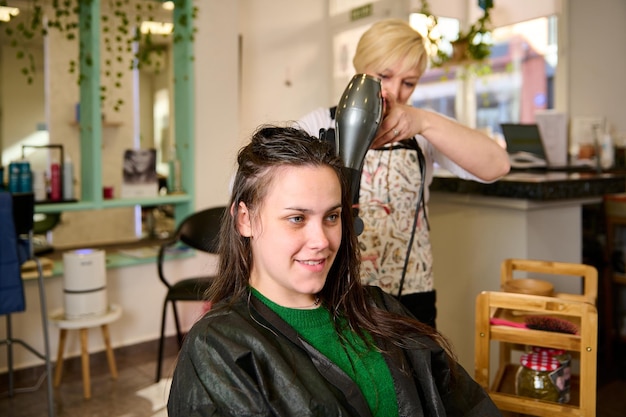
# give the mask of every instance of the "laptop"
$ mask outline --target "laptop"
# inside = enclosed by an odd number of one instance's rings
[[[506,143],[512,169],[537,168],[547,168],[549,164],[542,139],[537,124],[502,123],[501,126],[503,135]]]

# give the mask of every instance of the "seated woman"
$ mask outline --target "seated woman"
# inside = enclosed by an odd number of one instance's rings
[[[342,175],[342,163],[327,144],[296,128],[263,126],[253,136],[251,142],[240,151],[229,211],[223,220],[220,241],[219,275],[207,295],[214,307],[193,326],[185,340],[174,374],[168,405],[169,416],[448,416],[500,416],[500,412],[482,389],[454,359],[444,338],[434,329],[415,320],[396,299],[376,287],[364,287],[359,280],[359,255],[346,180]]]

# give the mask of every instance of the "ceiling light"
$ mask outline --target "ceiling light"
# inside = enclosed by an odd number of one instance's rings
[[[142,34],[148,33],[160,35],[167,35],[172,33],[173,29],[173,23],[160,22],[152,21],[142,21],[140,29]]]
[[[174,10],[175,6],[175,5],[174,1],[165,1],[164,3],[163,1],[162,7],[164,10],[168,10],[169,11]]]
[[[17,8],[12,7],[0,6],[0,21],[4,21],[6,22],[10,21],[11,17],[17,16],[19,13],[19,9]]]

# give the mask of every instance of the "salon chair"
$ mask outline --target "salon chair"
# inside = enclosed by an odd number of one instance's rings
[[[168,303],[171,303],[176,328],[178,347],[182,346],[183,336],[176,304],[185,301],[205,301],[205,293],[211,284],[214,277],[209,275],[184,278],[176,281],[165,273],[164,264],[168,250],[176,246],[181,246],[212,254],[217,254],[218,237],[223,215],[227,207],[214,207],[193,213],[183,220],[172,237],[160,246],[157,258],[158,276],[168,289],[163,306],[156,375],[156,382],[160,381],[161,377],[165,335],[165,328]]]

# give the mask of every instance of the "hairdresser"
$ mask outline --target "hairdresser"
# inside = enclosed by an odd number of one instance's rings
[[[358,279],[360,262],[347,184],[343,176],[343,164],[328,143],[297,129],[263,125],[240,152],[228,211],[222,221],[219,248],[219,271],[207,295],[214,305],[190,330],[179,354],[168,400],[168,417],[212,416],[229,417],[365,417],[430,416],[501,417],[501,413],[486,393],[456,361],[446,340],[434,329],[410,317],[399,301],[377,288],[362,285]]]
[[[405,21],[398,19],[385,19],[374,24],[360,37],[353,62],[356,71],[381,78],[384,103],[384,115],[375,139],[365,158],[359,198],[359,214],[366,226],[359,238],[362,259],[361,279],[364,284],[375,285],[398,298],[420,321],[435,327],[436,313],[436,294],[434,288],[433,261],[427,216],[427,203],[435,163],[459,177],[482,182],[494,181],[506,174],[510,168],[508,157],[504,149],[486,135],[435,112],[410,106],[409,100],[420,78],[426,69],[428,58],[423,38]],[[335,108],[319,108],[300,119],[297,125],[313,135],[318,135],[321,129],[335,129]]]

